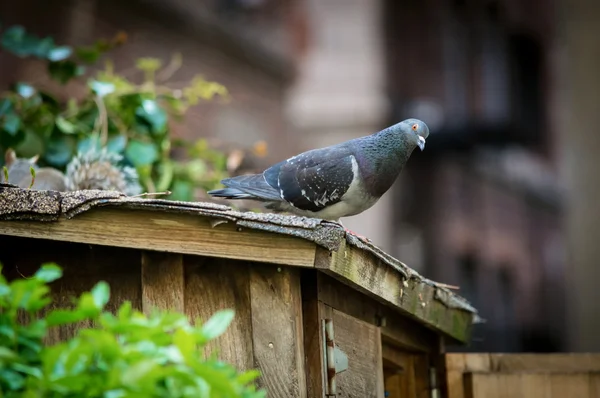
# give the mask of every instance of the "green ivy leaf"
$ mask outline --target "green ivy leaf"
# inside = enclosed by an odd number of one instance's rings
[[[66,134],[74,134],[77,132],[77,128],[74,124],[67,120],[62,116],[57,116],[55,120],[55,123],[59,130]]]
[[[1,117],[13,109],[13,105],[9,98],[3,98],[5,99],[0,99],[0,117]]]
[[[86,319],[86,315],[77,311],[56,309],[52,311],[48,314],[46,318],[46,322],[48,326],[57,326],[69,324],[77,322]]]
[[[33,96],[36,92],[36,89],[32,86],[26,83],[20,82],[19,82],[15,84],[14,89],[21,97],[25,98],[29,98]]]
[[[101,149],[101,144],[99,136],[96,134],[91,135],[91,136],[79,141],[77,147],[77,151],[82,153],[86,153],[90,151],[96,151]]]
[[[74,153],[75,143],[74,139],[70,136],[55,136],[47,142],[46,151],[43,158],[54,167],[62,168],[64,166],[70,161]]]
[[[4,130],[0,130],[0,147],[7,148],[11,147],[14,148],[18,147],[25,138],[25,134],[23,130],[19,129],[15,135],[11,134]]]
[[[156,145],[152,143],[149,143],[136,140],[130,140],[127,146],[126,151],[126,157],[135,167],[149,165],[156,161],[158,158],[158,151]]]
[[[83,66],[79,66],[74,62],[70,60],[62,60],[64,61],[50,62],[48,65],[48,71],[51,77],[61,83],[64,84],[73,78],[80,76],[84,73],[85,69]]]
[[[66,59],[69,58],[72,53],[72,49],[70,47],[66,46],[62,46],[58,47],[55,47],[48,52],[47,58],[51,61],[61,61]]]
[[[170,188],[171,194],[169,199],[179,201],[192,201],[194,198],[194,188],[193,184],[189,181],[179,179],[173,180],[173,184]]]
[[[56,265],[57,264],[49,263],[41,266],[41,267],[34,275],[35,278],[40,280],[44,282],[51,282],[56,280],[62,277],[62,272],[61,268]]]
[[[127,137],[124,135],[120,134],[115,136],[108,140],[106,147],[108,152],[121,153],[124,151],[127,143]]]
[[[235,314],[235,311],[231,309],[226,309],[215,312],[211,317],[202,327],[202,331],[205,337],[209,340],[214,339],[224,333],[229,326],[233,319]]]
[[[94,80],[93,80],[88,83],[88,84],[91,89],[94,93],[100,97],[102,97],[115,91],[115,86],[113,83]]]
[[[3,130],[10,134],[10,135],[15,136],[19,130],[19,129],[21,125],[21,120],[17,115],[13,113],[10,113],[4,116],[4,120],[2,126]]]
[[[103,309],[108,302],[110,297],[110,289],[108,284],[104,281],[100,281],[92,288],[91,293],[95,303],[98,309]]]
[[[167,115],[165,111],[158,105],[156,101],[147,99],[143,100],[141,106],[136,109],[136,116],[143,121],[147,123],[150,130],[153,134],[161,134],[166,131],[167,121]]]
[[[27,127],[24,132],[24,139],[19,145],[15,147],[16,152],[20,154],[20,156],[29,158],[44,152],[44,146],[43,141],[39,134]]]

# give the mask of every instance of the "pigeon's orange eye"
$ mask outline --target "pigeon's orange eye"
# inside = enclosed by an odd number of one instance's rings
[[[418,124],[413,124],[412,126],[412,130],[415,131],[417,131],[419,126]]]

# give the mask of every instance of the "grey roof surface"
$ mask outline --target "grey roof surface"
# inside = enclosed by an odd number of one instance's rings
[[[337,251],[344,240],[350,245],[369,252],[399,272],[407,279],[413,279],[435,287],[435,298],[444,303],[447,307],[465,310],[476,314],[477,312],[466,300],[445,287],[422,276],[400,261],[391,256],[376,246],[351,235],[347,235],[340,224],[320,219],[270,213],[239,212],[226,205],[203,202],[187,202],[143,197],[130,197],[115,191],[88,190],[67,192],[44,191],[21,189],[8,184],[0,184],[0,220],[24,220],[50,222],[65,218],[70,219],[93,208],[118,206],[127,208],[192,214],[213,218],[215,222],[224,221],[234,222],[238,226],[303,238],[331,251]]]

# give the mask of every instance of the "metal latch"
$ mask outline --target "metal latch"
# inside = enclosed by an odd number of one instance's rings
[[[323,378],[327,381],[325,388],[325,395],[329,396],[333,396],[337,395],[336,374],[340,373],[348,369],[348,357],[340,348],[335,345],[333,323],[332,319],[322,319],[322,332],[324,348],[324,368],[326,373]]]

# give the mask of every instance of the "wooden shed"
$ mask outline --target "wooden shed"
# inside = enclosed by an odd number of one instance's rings
[[[430,397],[443,392],[444,364],[440,359],[446,345],[466,343],[477,313],[465,300],[443,286],[428,280],[376,247],[347,235],[338,224],[316,219],[271,214],[243,213],[221,205],[134,198],[107,191],[56,192],[24,190],[5,185],[0,187],[0,258],[7,278],[12,279],[33,273],[43,262],[54,261],[64,268],[64,277],[51,286],[55,306],[69,305],[69,298],[91,288],[99,280],[106,280],[111,286],[110,310],[129,299],[135,307],[147,312],[152,306],[180,310],[193,319],[206,319],[218,309],[235,308],[236,316],[229,330],[208,348],[218,350],[220,358],[242,369],[257,367],[262,373],[259,383],[268,389],[268,397]],[[71,336],[75,330],[63,327],[48,338],[55,341]]]

